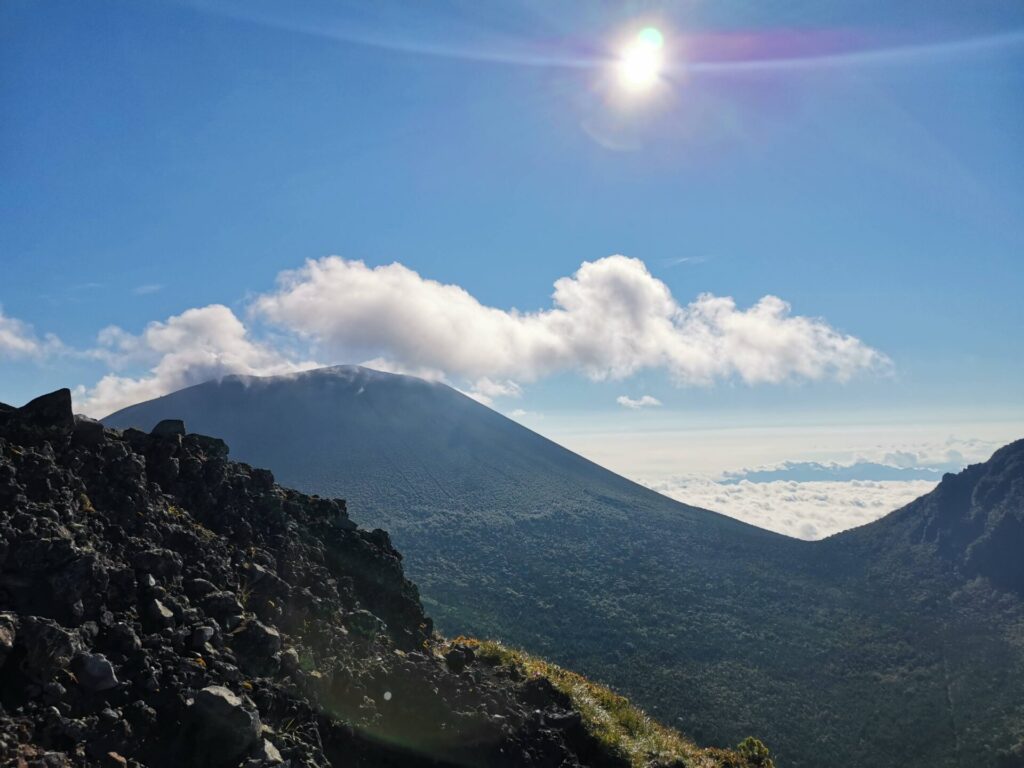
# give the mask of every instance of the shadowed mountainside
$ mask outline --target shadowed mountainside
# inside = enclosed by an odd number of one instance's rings
[[[387,527],[405,554],[408,572],[420,585],[428,611],[446,631],[498,637],[577,668],[634,696],[653,712],[707,742],[731,745],[750,732],[764,737],[787,766],[815,766],[837,760],[848,766],[982,766],[1024,735],[1024,706],[1012,692],[1024,682],[1024,634],[1017,563],[1002,534],[1019,532],[1022,444],[1009,446],[991,481],[987,470],[970,469],[883,521],[816,543],[794,540],[667,499],[585,460],[442,384],[346,366],[275,378],[231,377],[197,386],[112,414],[109,425],[149,428],[162,418],[183,418],[198,431],[224,435],[241,459],[271,467],[282,480],[307,492],[346,496],[364,523]]]

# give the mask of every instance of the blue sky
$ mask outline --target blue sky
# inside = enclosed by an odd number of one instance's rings
[[[0,6],[1,316],[38,349],[0,356],[0,400],[17,403],[57,385],[91,388],[106,374],[145,379],[162,358],[138,334],[192,308],[225,304],[253,337],[295,362],[358,362],[376,357],[291,316],[276,324],[253,310],[258,297],[274,293],[278,274],[332,254],[374,267],[398,262],[428,280],[459,286],[486,308],[549,311],[554,282],[614,253],[638,259],[683,307],[703,293],[732,298],[743,311],[768,294],[888,358],[839,382],[831,374],[752,384],[728,372],[695,386],[657,364],[595,382],[578,365],[493,378],[518,383],[518,397],[494,397],[497,408],[541,416],[557,436],[584,422],[619,431],[711,413],[719,421],[803,423],[842,413],[882,423],[909,412],[917,423],[1021,421],[1024,372],[1024,267],[1024,6],[1014,2],[892,3],[302,3],[283,6],[260,2],[44,2],[9,0]],[[624,39],[647,23],[665,35],[666,70],[654,93],[620,94],[608,78]],[[617,396],[660,400],[656,415],[616,404]],[[441,358],[433,367],[459,387],[468,384]],[[97,333],[117,325],[121,341],[98,344]],[[413,369],[393,348],[380,350],[396,368]]]

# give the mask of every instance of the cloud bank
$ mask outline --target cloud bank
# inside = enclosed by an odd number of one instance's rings
[[[757,526],[802,539],[814,540],[871,522],[931,491],[937,483],[933,480],[871,481],[784,481],[723,483],[704,478],[693,478],[646,483],[654,490],[688,504],[713,510]]]
[[[880,443],[864,455],[847,462],[785,461],[772,465],[725,472],[718,476],[692,475],[641,480],[645,485],[686,503],[711,509],[767,529],[804,539],[818,539],[871,522],[931,491],[946,472],[957,473],[970,464],[987,460],[1007,439],[960,438],[951,435],[943,440],[916,441],[897,445]]]
[[[650,395],[644,395],[637,399],[631,398],[625,395],[616,398],[616,402],[620,405],[629,409],[635,410],[647,407],[656,407],[662,405],[661,401]]]
[[[438,370],[451,377],[473,382],[482,379],[529,382],[561,372],[579,372],[594,380],[625,378],[643,369],[665,369],[678,385],[707,385],[733,377],[748,384],[778,383],[789,380],[847,380],[860,371],[882,369],[889,364],[887,358],[855,337],[838,332],[821,319],[792,315],[788,304],[775,296],[765,296],[748,309],[740,309],[732,298],[702,294],[685,306],[638,260],[616,255],[583,264],[573,275],[555,281],[551,307],[529,313],[486,306],[461,287],[428,279],[398,263],[372,268],[363,263],[334,256],[308,261],[302,268],[281,274],[277,290],[256,299],[253,314],[280,328],[295,333],[336,358],[379,357],[401,367]]]
[[[957,472],[963,467],[962,462],[951,463],[938,467],[913,464],[905,466],[861,460],[850,464],[807,462],[786,462],[776,467],[744,470],[726,473],[722,483],[733,484],[742,482],[763,483],[781,480],[790,480],[799,482],[830,481],[846,482],[855,481],[940,480],[944,472]]]

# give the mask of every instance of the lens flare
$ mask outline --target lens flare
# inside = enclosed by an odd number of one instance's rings
[[[623,51],[618,62],[618,71],[619,79],[623,86],[632,91],[644,91],[653,86],[658,80],[662,69],[664,40],[661,32],[656,27],[646,27],[639,32]]]

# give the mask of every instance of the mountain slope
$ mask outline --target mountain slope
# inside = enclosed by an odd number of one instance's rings
[[[876,523],[839,536],[836,540],[846,545],[874,546],[878,548],[899,549],[923,546],[951,565],[964,578],[983,577],[999,588],[1024,596],[1024,439],[1000,448],[986,463],[973,465],[956,475],[947,475],[936,489]]]
[[[293,376],[271,377],[233,377],[196,386],[110,415],[103,421],[113,426],[154,420],[160,412],[185,411],[199,428],[220,427],[251,457],[256,452],[278,465],[278,474],[321,488],[344,487],[349,498],[371,503],[374,516],[394,514],[404,524],[410,517],[404,506],[423,506],[424,490],[433,488],[436,498],[427,506],[438,515],[447,501],[460,508],[459,520],[468,515],[492,516],[495,503],[551,513],[552,491],[536,478],[553,477],[563,496],[596,498],[613,507],[622,500],[692,518],[696,511],[618,476],[441,384],[354,366],[340,366]],[[754,537],[774,535],[721,515],[700,511],[697,515],[724,530]],[[385,470],[388,483],[376,482]]]
[[[736,752],[700,749],[600,688],[566,671],[470,640],[444,642],[435,636],[386,532],[360,530],[348,519],[344,502],[308,497],[276,485],[270,472],[227,460],[227,446],[219,439],[184,433],[180,423],[163,423],[152,433],[106,430],[95,421],[72,418],[70,394],[65,388],[16,410],[0,405],[0,763],[31,768],[57,766],[195,766],[199,768],[270,768],[275,765],[453,768],[533,766],[636,768],[683,764],[713,768],[771,768],[756,740],[747,740]]]
[[[446,631],[495,636],[572,665],[633,695],[650,709],[706,742],[732,745],[749,732],[763,736],[786,766],[820,766],[822,754],[841,756],[844,766],[982,766],[994,749],[1011,743],[1022,721],[1017,708],[966,684],[973,727],[950,725],[950,701],[959,690],[949,680],[991,680],[986,658],[1003,659],[1019,684],[1020,635],[1008,630],[1020,616],[1020,600],[1011,596],[993,610],[990,585],[963,599],[963,577],[956,565],[915,540],[880,547],[887,535],[839,536],[819,545],[793,540],[664,498],[587,461],[440,384],[347,366],[287,377],[226,379],[200,385],[111,415],[109,425],[150,427],[162,418],[184,418],[192,429],[224,435],[242,459],[272,468],[282,480],[308,492],[346,496],[365,523],[387,527],[406,556],[406,568],[421,587],[428,611]]]

